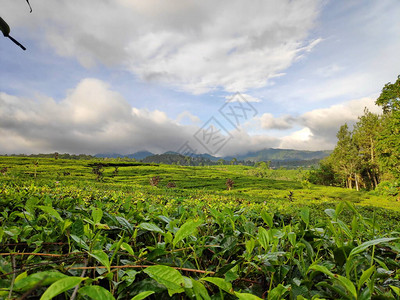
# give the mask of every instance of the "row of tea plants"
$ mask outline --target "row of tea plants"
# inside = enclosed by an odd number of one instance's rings
[[[400,232],[395,228],[389,233],[382,232],[374,217],[363,217],[352,204],[341,202],[334,208],[325,209],[323,217],[316,218],[307,207],[299,208],[297,215],[287,215],[257,206],[257,209],[235,202],[225,205],[210,205],[206,197],[187,199],[168,199],[155,194],[143,196],[138,189],[128,192],[99,191],[69,186],[55,187],[8,183],[0,184],[0,298],[11,299],[104,299],[320,299],[400,299]],[[344,214],[351,217],[349,223],[340,217]]]

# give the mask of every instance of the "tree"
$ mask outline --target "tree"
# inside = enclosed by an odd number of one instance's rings
[[[376,101],[375,103],[380,106],[382,106],[382,107],[384,114],[386,114],[395,111],[399,111],[400,109],[400,75],[398,75],[397,80],[395,83],[387,83],[382,90],[382,91],[379,97]]]
[[[382,120],[382,131],[378,137],[377,148],[379,152],[379,161],[383,169],[393,174],[395,177],[400,178],[400,75],[399,75],[396,82],[392,84],[390,82],[385,85],[379,97],[376,101],[376,104],[382,106],[384,113]]]
[[[359,172],[363,178],[363,182],[368,182],[368,187],[374,189],[379,183],[380,172],[377,158],[376,149],[377,139],[382,129],[381,122],[380,124],[381,119],[378,115],[372,113],[365,107],[363,116],[359,117],[359,121],[355,125],[353,131],[353,138],[358,152],[358,156],[360,160],[360,168]]]
[[[358,172],[359,161],[357,149],[353,139],[352,134],[348,127],[347,123],[340,127],[339,131],[337,135],[338,141],[336,146],[332,154],[333,170],[339,174],[345,186],[351,189],[353,186],[353,181],[354,181],[356,189],[359,190],[360,182],[360,175]]]

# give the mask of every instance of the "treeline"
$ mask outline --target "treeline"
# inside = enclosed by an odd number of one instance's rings
[[[23,157],[44,158],[66,159],[81,160],[87,160],[94,159],[95,157],[91,155],[85,154],[78,154],[80,155],[66,153],[62,154],[56,152],[54,153],[48,153],[42,154],[44,153],[36,154],[32,154],[28,155],[24,154],[13,154],[8,155],[6,154],[1,156]]]
[[[382,107],[383,113],[379,115],[372,113],[365,108],[364,115],[360,116],[357,122],[351,131],[347,124],[342,125],[337,134],[338,141],[334,150],[331,155],[320,162],[320,167],[311,171],[309,181],[317,184],[343,186],[342,187],[361,189],[375,189],[381,181],[390,181],[396,185],[400,185],[396,180],[400,179],[400,74],[395,83],[389,83],[385,85],[379,97],[375,103]]]

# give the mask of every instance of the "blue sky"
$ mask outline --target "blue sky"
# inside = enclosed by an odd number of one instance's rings
[[[199,152],[209,152],[216,155],[232,155],[271,147],[313,150],[333,149],[336,140],[335,136],[341,124],[354,123],[366,107],[375,112],[380,112],[374,101],[385,83],[395,80],[400,73],[400,2],[396,0],[370,1],[320,1],[316,0],[280,1],[229,1],[172,1],[152,0],[146,1],[110,0],[77,2],[64,0],[47,3],[32,0],[33,11],[31,15],[25,1],[1,1],[1,16],[11,26],[11,35],[27,47],[25,52],[4,37],[0,41],[0,153],[16,153],[59,152],[82,153],[117,152],[126,154],[145,149],[158,153],[178,148],[187,141]],[[240,120],[239,126],[232,126],[218,110],[225,104],[234,108],[236,102],[226,102],[238,91],[256,111]],[[229,141],[222,147],[205,147],[205,141],[200,142],[193,136],[202,130],[212,116],[217,120]]]

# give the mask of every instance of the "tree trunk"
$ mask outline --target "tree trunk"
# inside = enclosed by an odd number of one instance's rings
[[[356,190],[359,191],[359,186],[358,177],[356,173],[354,174],[355,182]]]

